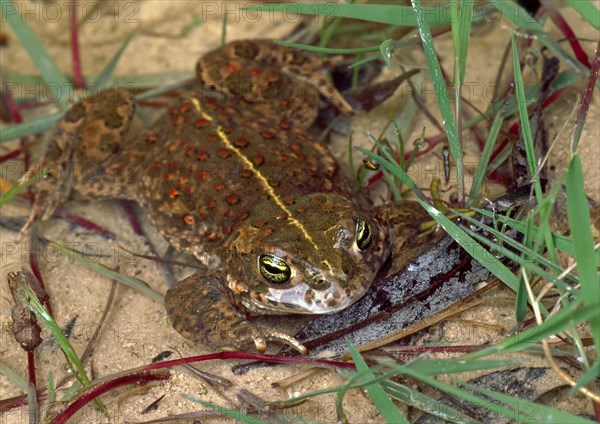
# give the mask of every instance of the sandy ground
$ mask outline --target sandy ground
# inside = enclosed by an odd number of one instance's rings
[[[118,76],[181,71],[191,75],[197,57],[220,43],[223,7],[228,6],[227,38],[282,38],[294,30],[298,22],[297,16],[248,15],[237,2],[221,3],[183,0],[168,2],[155,1],[110,3],[105,10],[84,1],[81,10],[91,13],[92,19],[81,26],[82,67],[86,75],[97,75],[129,33],[139,30],[115,71]],[[162,306],[129,288],[119,285],[114,302],[87,368],[91,375],[103,376],[146,364],[162,351],[175,348],[185,357],[211,352],[207,347],[192,345],[180,337],[168,323]],[[77,317],[71,340],[78,352],[83,350],[98,320],[110,291],[110,281],[48,248],[43,252],[45,259],[41,264],[57,322],[62,325]],[[180,396],[187,394],[220,404],[225,403],[201,381],[184,369],[174,369],[168,382],[118,390],[102,399],[108,409],[108,417],[103,417],[89,406],[72,422],[135,422],[204,409]],[[45,224],[41,232],[48,238],[91,253],[103,252],[103,262],[149,283],[156,290],[163,293],[168,289],[163,275],[154,263],[136,258],[120,250],[116,241],[109,241],[57,218]],[[492,343],[502,338],[515,323],[512,317],[512,295],[507,291],[499,291],[490,302],[463,314],[460,321],[452,321],[431,333],[433,338],[442,331],[443,341],[464,344]],[[233,361],[197,364],[200,368],[230,379],[235,383],[228,393],[233,399],[238,389],[245,388],[267,400],[285,399],[292,395],[342,384],[345,380],[335,372],[324,372],[294,385],[288,390],[272,389],[271,384],[298,372],[301,368],[291,367],[254,371],[242,377],[235,376],[229,371]],[[474,29],[474,41],[470,46],[468,83],[471,90],[469,100],[483,110],[490,102],[485,90],[493,81],[497,64],[512,30],[501,21]],[[66,3],[26,2],[19,6],[29,8],[28,21],[63,72],[70,74],[69,45]],[[15,233],[2,228],[2,284],[0,289],[1,361],[26,379],[26,358],[12,337],[9,330],[11,299],[5,281],[5,274],[26,258],[27,247],[14,245]],[[140,253],[149,253],[146,242],[131,232],[127,219],[115,202],[70,202],[66,207],[73,213],[85,217],[119,234],[118,243]],[[579,150],[584,161],[588,195],[600,201],[598,183],[599,143],[598,96],[593,101]],[[580,90],[565,94],[564,100],[549,110],[549,134],[558,140],[551,161],[558,172],[563,172],[566,161],[565,147],[570,136],[570,124],[562,128],[578,101]],[[394,97],[371,113],[353,118],[349,123],[356,135],[354,143],[367,144],[366,130],[378,135],[386,125],[390,115],[403,109],[407,96],[403,86]],[[35,68],[7,26],[3,25],[2,32],[9,35],[8,46],[1,49],[2,72],[9,74],[36,74]],[[62,354],[49,342],[36,351],[39,387],[46,387],[50,370],[58,381],[66,374]],[[351,423],[383,422],[365,394],[353,390],[347,394],[344,406]],[[328,423],[335,423],[334,395],[324,395],[291,409],[289,413]],[[442,176],[442,153],[437,149],[425,160],[418,163],[412,175],[421,187],[427,187],[433,176]],[[424,67],[424,59],[417,48],[407,48],[394,58],[407,67]],[[451,40],[449,36],[436,40],[445,69],[451,70]],[[347,164],[347,135],[336,135],[331,143],[331,150]],[[14,203],[2,207],[2,219],[25,218],[28,209]],[[9,424],[27,422],[26,409],[18,409],[1,415],[0,422]],[[24,393],[2,374],[0,378],[0,398]],[[415,139],[423,126],[428,126],[428,136],[437,132],[423,118],[406,129],[410,140]],[[465,140],[467,164],[476,165],[472,140],[468,134]],[[166,251],[166,243],[146,224],[147,229],[159,252]],[[157,410],[144,415],[139,413],[161,395],[166,395]],[[580,18],[568,15],[577,31],[588,26]],[[434,96],[429,84],[423,97],[427,104],[433,104]],[[3,169],[6,178],[14,180],[15,171]],[[591,53],[596,42],[584,42],[583,46]],[[191,273],[189,269],[175,272],[178,278]],[[494,331],[474,323],[495,324]],[[544,367],[544,362],[532,357],[532,363]],[[577,34],[595,40],[598,34]],[[565,408],[581,408],[569,402]],[[203,19],[205,24],[193,24]]]

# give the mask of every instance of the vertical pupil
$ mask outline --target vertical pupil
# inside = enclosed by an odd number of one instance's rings
[[[367,248],[371,240],[371,232],[369,227],[366,221],[360,216],[357,222],[356,235],[356,239],[359,250],[363,250]]]

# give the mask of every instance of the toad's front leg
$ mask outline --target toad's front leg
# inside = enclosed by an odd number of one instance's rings
[[[85,196],[106,197],[135,198],[135,194],[131,192],[133,184],[128,184],[129,180],[121,178],[117,167],[109,168],[114,159],[122,156],[124,135],[128,132],[132,120],[135,107],[130,92],[117,88],[104,90],[94,95],[87,97],[72,105],[58,124],[51,138],[44,156],[21,178],[22,182],[34,177],[43,177],[35,186],[35,201],[28,220],[18,239],[22,239],[39,219],[46,220],[52,215],[58,205],[66,201],[73,190]]]
[[[173,327],[183,336],[196,342],[204,342],[226,351],[237,350],[243,350],[252,342],[260,353],[265,352],[267,340],[279,341],[289,345],[304,355],[308,353],[307,349],[295,339],[287,334],[272,328],[256,325],[249,322],[236,310],[229,297],[228,290],[223,282],[219,277],[211,275],[194,274],[179,282],[167,292],[165,299],[166,310]]]

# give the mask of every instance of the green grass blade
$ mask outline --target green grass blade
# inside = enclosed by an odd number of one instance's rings
[[[176,81],[171,83],[160,84],[154,88],[145,91],[137,94],[134,96],[134,100],[137,102],[153,98],[177,89],[184,87],[189,81],[189,79],[185,80]],[[131,87],[136,87],[135,82],[126,84]]]
[[[467,355],[462,357],[463,360],[472,360],[493,354],[501,352],[505,353],[524,349],[541,340],[559,333],[572,326],[582,322],[600,314],[600,304],[588,304],[581,307],[577,302],[573,302],[556,314],[552,315],[541,324],[535,327],[530,328],[510,337],[495,345]]]
[[[460,201],[464,201],[464,168],[462,148],[458,134],[456,124],[450,104],[445,82],[437,56],[433,43],[433,40],[429,26],[425,18],[424,11],[419,0],[411,0],[416,13],[419,31],[434,88],[435,95],[442,117],[450,150],[454,158],[456,168],[458,184],[458,196]]]
[[[4,376],[23,391],[27,391],[28,387],[28,382],[19,375],[4,363],[0,361],[0,374]]]
[[[482,387],[478,387],[470,384],[453,379],[454,381],[470,390],[487,396],[515,409],[512,418],[518,422],[531,422],[532,416],[524,411],[535,411],[535,418],[536,422],[551,423],[588,424],[594,422],[585,418],[575,415],[553,408],[547,406],[542,403],[536,403],[490,390]]]
[[[594,243],[592,235],[588,201],[584,189],[582,165],[578,154],[574,154],[570,162],[566,178],[567,201],[567,214],[575,251],[575,257],[581,285],[582,299],[586,305],[595,304],[600,304],[599,274],[594,261]],[[600,311],[590,319],[592,334],[595,346],[600,346]],[[600,349],[597,349],[597,361],[600,361]]]
[[[558,249],[572,256],[575,255],[574,247],[571,238],[560,234],[552,233],[553,241],[557,249]],[[525,224],[518,220],[500,215],[495,216],[501,223],[505,224],[521,233],[525,234]],[[494,217],[494,213],[482,209],[474,208],[475,211],[490,218]],[[597,267],[600,266],[600,251],[595,250],[594,253],[595,263]],[[539,231],[539,227],[535,226],[531,226],[531,232],[535,235]]]
[[[557,199],[562,186],[562,182],[555,180],[554,184],[552,184],[551,189],[546,191],[546,196],[543,200],[542,203],[536,206],[536,211],[540,221],[539,233],[534,235],[531,230],[533,226],[534,222],[529,223],[527,230],[533,242],[533,249],[540,252],[543,240],[547,240],[547,246],[546,246],[549,258],[554,262],[558,262],[555,253],[556,248],[553,241],[552,232],[550,225],[551,219]]]
[[[111,78],[116,67],[118,63],[121,58],[123,53],[128,46],[135,35],[139,32],[139,28],[132,32],[125,40],[119,49],[115,53],[97,78],[92,86],[94,88],[93,92],[97,92],[106,87]]]
[[[356,184],[360,191],[361,180],[360,177],[357,173],[353,157],[353,133],[351,130],[348,136],[348,164],[350,172],[352,179]]]
[[[82,385],[87,386],[91,384],[90,380],[86,373],[83,365],[77,353],[60,327],[35,295],[31,288],[25,285],[21,285],[20,290],[22,297],[21,299],[51,333],[60,347],[65,356],[68,365],[74,374],[76,378]],[[107,410],[97,397],[95,402],[100,411],[104,412]]]
[[[457,86],[463,85],[466,71],[468,47],[473,13],[473,0],[451,0],[449,5],[450,9],[452,34],[454,54],[454,81]]]
[[[526,317],[528,311],[527,307],[528,303],[528,297],[527,290],[524,277],[520,271],[518,279],[518,289],[516,293],[515,300],[515,310],[514,314],[516,322],[520,324],[519,325],[523,323]]]
[[[12,187],[0,196],[0,206],[7,202],[21,192],[25,190],[30,186],[36,182],[40,180],[45,173],[45,171],[41,171],[22,183]]]
[[[91,383],[80,360],[75,350],[61,329],[30,288],[24,285],[21,288],[25,296],[21,299],[31,310],[36,316],[51,333],[63,351],[72,370],[75,374],[78,380],[87,386]]]
[[[296,14],[321,15],[330,18],[334,16],[373,22],[404,26],[417,26],[417,19],[414,11],[410,6],[378,4],[374,8],[372,4],[361,4],[339,3],[328,2],[326,3],[289,3],[255,6],[244,8],[244,10],[257,11],[283,11],[291,15]],[[450,25],[450,16],[446,13],[440,13],[438,8],[430,7],[424,9],[425,15],[428,25],[433,26],[445,26]]]
[[[556,286],[562,290],[569,290],[576,294],[578,293],[578,290],[568,286],[565,282],[549,273],[528,258],[522,255],[516,254],[502,245],[500,245],[488,239],[482,235],[467,228],[464,230],[472,237],[483,245],[488,247],[488,249],[493,250],[495,254],[499,254],[522,267],[527,271],[537,274],[540,277]],[[544,317],[548,314],[547,309],[540,304],[540,310]],[[517,282],[519,278],[515,277]],[[528,252],[530,250],[524,250]]]
[[[516,294],[515,303],[515,311],[514,313],[516,322],[520,324],[524,322],[528,311],[527,307],[529,296],[527,290],[526,280],[531,281],[531,276],[522,265],[517,274],[519,283],[519,288]],[[522,255],[524,258],[526,263],[530,263],[532,258],[531,258],[536,252],[532,250],[531,232],[530,229],[533,224],[535,213],[530,212],[524,219],[526,226],[525,235],[523,239],[523,246],[531,252],[529,255]],[[544,232],[541,231],[540,234]]]
[[[103,265],[88,258],[73,250],[54,242],[49,242],[50,246],[58,250],[67,257],[75,260],[83,265],[87,268],[92,270],[108,278],[116,280],[134,289],[139,291],[153,300],[161,304],[164,304],[164,297],[159,293],[155,291],[143,281],[136,278],[121,274]]]
[[[135,88],[154,87],[194,79],[194,72],[190,70],[188,71],[172,71],[160,73],[134,74],[113,75],[111,82],[120,86],[134,86]],[[26,90],[15,91],[15,95],[21,96],[16,98],[17,101],[34,102],[39,99],[35,93],[35,87],[45,84],[42,78],[33,75],[5,74],[8,85],[13,84],[27,86]],[[86,80],[93,81],[97,81],[101,75],[90,75]]]
[[[535,153],[534,144],[529,121],[529,116],[526,103],[525,91],[514,34],[511,38],[513,61],[513,67],[515,83],[515,89],[523,139],[525,147],[529,171],[532,178],[531,184],[533,185],[538,205],[543,205],[544,201],[543,192],[540,181]],[[539,237],[543,236],[546,242],[546,248],[550,253],[551,260],[553,259],[554,251],[554,247],[549,230],[549,224],[547,220],[542,223],[541,227],[542,233]],[[524,314],[524,297],[521,298],[520,306],[517,311],[517,316]],[[521,296],[525,295],[518,292]]]
[[[468,392],[453,386],[421,373],[410,370],[408,374],[440,390],[458,398],[463,399],[474,404],[492,411],[498,414],[514,419],[515,411],[509,407],[492,403],[487,399],[479,397]]]
[[[60,112],[53,114],[43,116],[21,124],[11,126],[0,131],[0,144],[11,140],[36,134],[46,131],[53,128],[57,122],[61,119],[65,112]]]
[[[382,386],[378,382],[364,387],[366,389],[367,393],[384,419],[389,423],[408,423],[407,419],[404,416],[393,403],[389,398]],[[374,378],[374,375],[365,362],[358,351],[349,343],[347,343],[349,351],[355,364],[357,371],[362,372],[367,372],[366,376],[370,378]]]
[[[317,46],[280,40],[275,40],[276,43],[283,46],[296,48],[307,51],[323,54],[358,54],[378,52],[380,51],[380,45],[368,47],[356,48],[336,48]]]
[[[40,422],[40,415],[36,389],[33,383],[29,383],[27,391],[28,407],[28,413],[29,423],[33,424]]]
[[[596,361],[584,374],[582,374],[577,383],[572,389],[576,390],[587,385],[600,378],[600,361]]]
[[[590,23],[595,30],[600,30],[600,10],[591,1],[587,0],[566,0],[567,3],[589,23]]]
[[[54,376],[52,372],[53,371],[48,371],[48,394],[47,401],[48,405],[52,405],[56,400],[56,386],[54,380]]]
[[[323,19],[320,30],[319,37],[319,44],[324,47],[328,45],[333,37],[336,35],[340,26],[341,19],[338,16],[334,19]]]
[[[66,108],[68,98],[64,94],[70,92],[71,83],[68,80],[60,71],[54,62],[47,53],[37,37],[31,30],[19,12],[19,9],[12,0],[0,0],[0,6],[4,20],[8,23],[34,63],[42,75],[49,91],[56,102],[60,104],[62,108]]]
[[[387,380],[380,383],[389,396],[403,403],[413,407],[421,411],[425,412],[446,422],[465,424],[481,424],[481,422],[473,419],[462,412],[438,400],[428,396],[410,387]]]
[[[476,171],[473,178],[473,182],[469,193],[469,197],[467,201],[467,206],[471,206],[476,199],[485,178],[489,161],[493,152],[499,132],[504,121],[504,115],[502,111],[499,111],[496,116],[489,131]]]
[[[543,200],[543,192],[540,184],[536,158],[533,144],[533,140],[530,126],[524,87],[516,44],[514,36],[511,38],[513,61],[513,66],[515,82],[515,88],[522,132],[530,175],[533,177],[532,183],[535,191],[538,204],[541,204]]]
[[[467,233],[480,242],[521,266],[526,268],[527,271],[535,273],[546,280],[564,289],[567,288],[563,283],[544,270],[543,266],[559,275],[565,270],[556,263],[546,258],[541,254],[520,243],[506,234],[464,214],[459,213],[458,216],[477,227],[487,231],[497,239],[493,241],[476,232],[466,228]],[[567,274],[566,278],[570,279],[574,284],[578,284],[578,278],[572,274]],[[504,247],[506,245],[518,250],[519,255]]]
[[[473,16],[473,10],[474,0],[463,0],[463,1],[460,13],[460,21],[459,40],[460,44],[459,54],[460,72],[461,78],[460,82],[463,86],[466,72],[468,50],[471,28],[471,24]]]
[[[452,359],[436,359],[416,360],[406,365],[406,368],[416,371],[424,375],[432,376],[477,371],[486,370],[512,366],[522,361],[520,359],[502,360],[481,360],[463,361],[462,358],[454,358]]]
[[[72,385],[73,386],[69,387],[67,391],[63,393],[62,398],[61,396],[61,401],[66,402],[74,398],[77,393],[82,387],[81,383],[79,381],[75,381]]]

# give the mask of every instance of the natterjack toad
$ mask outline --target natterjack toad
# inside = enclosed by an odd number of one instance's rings
[[[42,216],[46,219],[71,192],[97,197],[116,197],[136,200],[146,210],[152,223],[177,250],[195,255],[210,271],[197,273],[179,282],[166,293],[166,310],[175,329],[189,339],[206,342],[220,349],[242,349],[252,342],[261,353],[270,339],[284,342],[306,354],[306,349],[290,336],[279,330],[249,323],[245,312],[261,314],[329,314],[347,307],[365,293],[390,252],[385,228],[370,215],[366,202],[353,194],[349,183],[343,178],[331,153],[305,131],[317,115],[318,104],[324,99],[343,110],[350,109],[342,97],[325,79],[321,71],[325,62],[268,41],[236,41],[207,54],[198,63],[197,72],[200,85],[141,135],[127,134],[134,107],[128,92],[111,89],[75,104],[63,118],[44,158],[28,175],[45,167],[51,176],[37,185],[36,203],[26,228]]]

